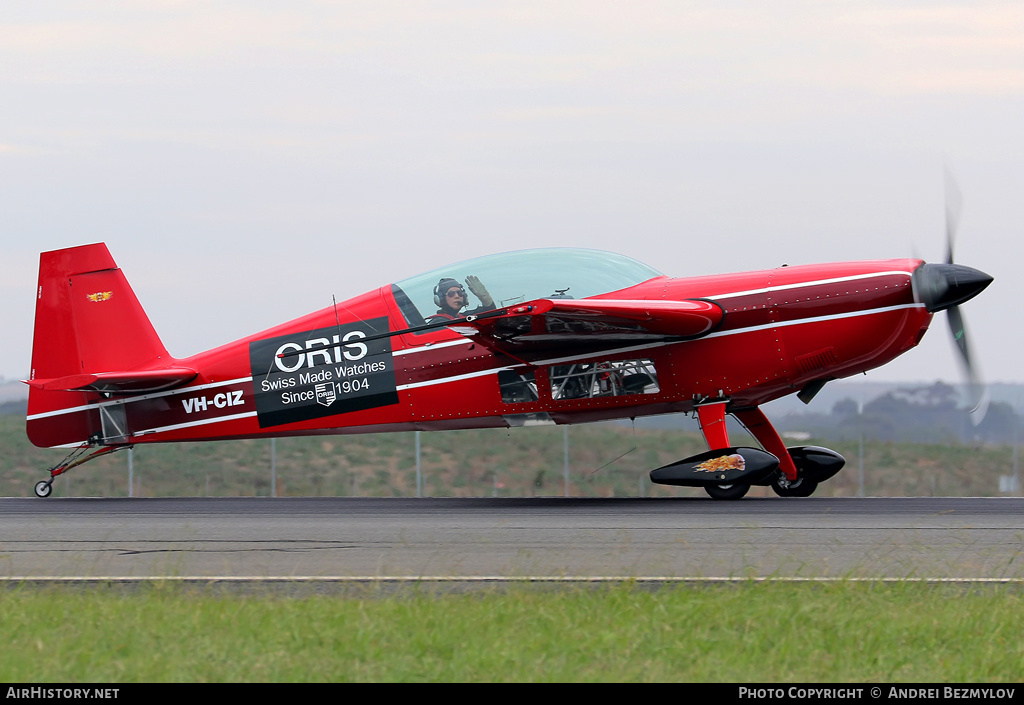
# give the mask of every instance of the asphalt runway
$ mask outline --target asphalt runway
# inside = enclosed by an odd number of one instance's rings
[[[0,578],[120,578],[407,579],[726,578],[851,578],[1024,579],[1024,498],[749,498],[736,502],[689,499],[172,498],[162,499],[0,498]]]

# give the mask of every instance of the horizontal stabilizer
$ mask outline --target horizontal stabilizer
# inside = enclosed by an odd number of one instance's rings
[[[72,375],[57,378],[28,380],[24,382],[33,388],[48,391],[92,391],[122,394],[144,393],[164,390],[183,385],[193,380],[198,375],[194,369],[181,367],[154,370],[91,373]]]

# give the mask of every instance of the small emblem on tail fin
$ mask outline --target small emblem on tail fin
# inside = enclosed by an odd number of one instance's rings
[[[102,302],[110,300],[112,297],[112,291],[104,291],[85,295],[87,299],[92,302]]]

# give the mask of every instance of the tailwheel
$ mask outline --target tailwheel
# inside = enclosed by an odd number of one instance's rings
[[[41,481],[35,484],[34,490],[37,497],[44,498],[49,496],[52,491],[52,480],[48,481]]]
[[[817,488],[818,482],[803,477],[799,477],[793,481],[789,481],[780,473],[773,479],[771,484],[772,488],[777,495],[781,497],[808,497],[812,495]]]
[[[704,489],[713,499],[720,500],[736,500],[740,499],[746,495],[750,488],[750,484],[726,484],[722,485],[705,485]]]

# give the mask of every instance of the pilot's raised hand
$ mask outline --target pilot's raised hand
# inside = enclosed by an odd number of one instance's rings
[[[471,292],[479,299],[484,306],[493,306],[493,299],[479,278],[473,275],[466,276],[466,283]]]

